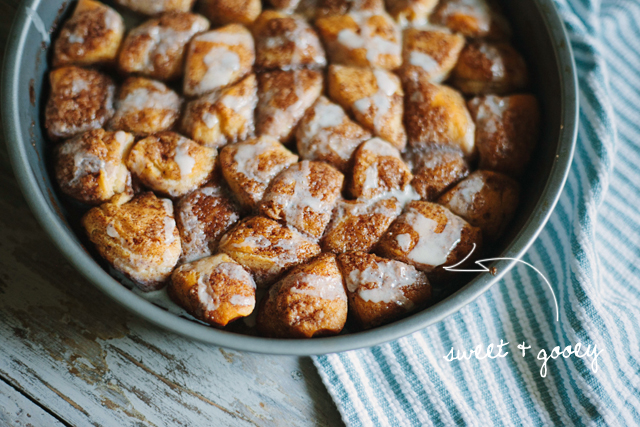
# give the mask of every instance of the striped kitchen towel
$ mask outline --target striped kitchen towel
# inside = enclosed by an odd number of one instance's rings
[[[363,350],[313,358],[347,426],[498,425],[640,425],[640,269],[636,264],[640,257],[640,2],[636,0],[555,0],[570,34],[579,76],[581,110],[578,143],[568,182],[550,221],[523,259],[539,268],[553,284],[560,308],[560,322],[556,322],[549,289],[531,270],[518,264],[503,280],[477,300],[440,323],[398,341]],[[501,339],[510,342],[509,355],[503,358],[446,362],[444,356],[453,348],[462,350],[478,344],[499,343]],[[539,350],[582,343],[579,355],[596,345],[600,356],[557,358],[546,363],[546,377],[541,377],[542,360],[537,360]],[[524,340],[532,347],[525,358],[514,345]]]

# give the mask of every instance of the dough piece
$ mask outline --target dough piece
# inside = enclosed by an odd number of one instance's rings
[[[122,17],[113,9],[99,2],[91,0],[79,0],[72,15],[64,24],[54,45],[52,62],[54,68],[70,65],[77,65],[84,66],[111,63],[115,61],[123,38],[125,29]]]
[[[104,203],[118,193],[132,193],[131,182],[131,176],[125,164],[125,160],[134,142],[133,135],[120,131],[116,132],[106,132],[102,128],[84,133],[64,142],[56,148],[55,176],[62,192],[81,202],[94,205]]]
[[[417,150],[413,153],[414,171],[414,177],[411,184],[424,201],[434,201],[446,190],[450,187],[466,177],[469,173],[469,167],[462,152],[455,148],[447,146],[438,146],[434,145],[421,150]]]
[[[133,133],[138,136],[145,136],[171,129],[180,115],[181,99],[177,94],[162,83],[157,81],[139,77],[129,77],[121,86],[116,103],[116,112],[109,125],[111,130],[122,130]]]
[[[312,258],[320,253],[320,247],[311,240],[295,230],[288,228],[270,219],[258,216],[254,216],[243,220],[222,237],[219,246],[219,250],[229,255],[254,275],[257,286],[266,287],[273,283],[289,269]]]
[[[187,45],[194,35],[209,29],[209,23],[206,18],[200,15],[189,13],[171,12],[149,20],[129,32],[123,44],[119,57],[119,68],[122,73],[129,74],[133,73],[164,81],[177,79],[182,76],[185,55]]]
[[[217,153],[215,149],[202,146],[193,141],[172,132],[162,132],[139,141],[135,145],[128,156],[127,165],[132,174],[138,178],[144,185],[159,193],[173,197],[180,197],[199,187],[211,178],[215,165]]]
[[[180,238],[174,219],[172,202],[167,199],[159,199],[151,192],[146,192],[137,195],[129,201],[131,196],[122,194],[115,197],[110,201],[88,211],[82,218],[82,224],[89,238],[95,245],[100,255],[116,269],[134,281],[141,290],[146,292],[161,289],[170,276],[180,256],[181,250]]]
[[[342,276],[338,267],[335,256],[331,254],[323,254],[308,263],[298,266],[277,283],[272,286],[259,307],[257,325],[262,334],[269,337],[290,338],[309,338],[313,337],[335,335],[341,332],[346,322],[348,306]]]
[[[399,78],[392,73],[381,69],[369,69],[333,65],[329,66],[329,95],[331,99],[353,114],[357,122],[374,134],[390,142],[399,150],[403,150],[406,144],[406,134],[403,124],[403,102],[404,94]]]
[[[239,264],[226,254],[219,254],[214,256],[201,259],[192,263],[183,264],[173,272],[168,290],[170,296],[177,303],[198,319],[216,327],[223,327],[239,318],[245,317],[252,313],[256,302],[256,285],[250,274]]]
[[[109,77],[96,71],[72,66],[55,69],[49,73],[51,91],[45,111],[45,125],[49,138],[54,141],[70,138],[90,130],[102,128],[105,124],[114,114],[113,101],[115,86]]]
[[[462,35],[452,33],[446,29],[434,28],[424,29],[410,28],[404,31],[403,46],[403,65],[399,72],[404,82],[421,78],[433,83],[440,83],[447,79],[457,62],[461,52],[465,45],[465,39]]]
[[[243,26],[239,24],[230,24],[221,28],[200,34],[194,37],[189,45],[185,68],[183,91],[185,96],[190,97],[199,96],[211,91],[233,84],[251,72],[255,59],[254,42],[251,33]]]
[[[298,156],[292,153],[276,140],[267,136],[256,137],[243,142],[225,146],[220,153],[220,162],[223,175],[241,205],[247,209],[254,209],[262,198],[267,187],[273,178],[284,169],[297,162]]]

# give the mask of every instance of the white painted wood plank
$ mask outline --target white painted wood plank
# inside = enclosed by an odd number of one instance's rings
[[[56,427],[65,427],[58,420],[1,380],[0,381],[0,426],[7,427],[37,427],[41,426]]]

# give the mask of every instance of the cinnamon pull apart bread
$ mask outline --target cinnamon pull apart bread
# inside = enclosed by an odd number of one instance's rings
[[[253,312],[256,301],[256,285],[251,275],[239,264],[226,254],[220,254],[204,258],[191,263],[183,264],[174,271],[171,277],[171,281],[168,291],[173,300],[198,319],[217,327],[222,327],[239,318],[245,317]]]
[[[350,119],[340,105],[333,103],[322,95],[313,106],[308,109],[297,128],[296,137],[298,153],[302,159],[324,161],[344,173],[348,171],[352,154],[361,143],[371,138],[371,134]]]
[[[363,329],[368,329],[394,321],[407,315],[412,312],[424,307],[431,297],[431,287],[426,275],[412,266],[398,261],[387,259],[363,252],[342,253],[337,259],[344,278],[346,286],[349,306],[349,313]]]
[[[115,90],[115,86],[112,79],[106,75],[93,70],[71,66],[59,68],[50,72],[49,77],[51,90],[45,110],[45,128],[50,139],[55,141],[72,137],[90,130],[103,128],[105,124],[114,114],[113,101]]]
[[[163,81],[173,80],[182,76],[186,47],[190,40],[197,34],[209,30],[209,20],[198,14],[179,12],[168,12],[145,22],[141,25],[131,30],[124,41],[119,56],[118,64],[120,72],[128,74],[136,74]]]
[[[116,102],[116,112],[109,124],[110,130],[122,130],[133,133],[138,136],[145,136],[171,129],[180,115],[181,101],[179,95],[160,82],[142,77],[130,77],[121,86]]]
[[[182,130],[188,136],[203,145],[216,148],[231,143],[242,141],[253,135],[255,131],[254,112],[258,101],[256,75],[250,74],[239,82],[227,88],[212,92],[190,102],[186,106],[182,121]]]
[[[56,151],[55,170],[56,178],[62,192],[81,202],[94,205],[104,203],[117,194],[132,192],[131,181],[131,174],[124,163],[134,142],[134,136],[123,131],[107,132],[102,129],[97,129],[82,134],[68,140],[58,146]]]
[[[438,202],[447,207],[453,212],[463,218],[471,224],[481,229],[485,240],[494,241],[501,237],[514,214],[519,201],[519,183],[505,175],[495,172],[478,170],[470,175],[441,197]]]
[[[338,65],[330,65],[328,73],[328,90],[330,98],[352,114],[359,123],[368,130],[393,144],[396,148],[403,150],[406,144],[406,134],[402,121],[404,108],[403,103],[404,94],[399,77],[387,70],[350,67]]]
[[[107,64],[115,62],[125,30],[123,19],[115,10],[99,2],[91,0],[79,0],[71,17],[65,22],[53,47],[53,66],[57,67],[69,65],[87,66],[97,64]]]
[[[214,25],[221,26],[233,23],[238,23],[247,26],[251,25],[260,14],[262,10],[262,4],[260,0],[199,0],[199,11],[209,19]]]
[[[179,199],[176,209],[176,220],[182,243],[182,252],[181,261],[190,262],[215,254],[220,238],[240,219],[242,212],[226,187],[217,180],[213,180]]]
[[[127,8],[135,12],[146,15],[156,15],[165,12],[187,12],[191,10],[196,0],[115,0],[117,4]]]
[[[224,177],[241,205],[248,209],[254,209],[261,200],[268,185],[275,176],[290,165],[297,162],[298,156],[292,153],[276,140],[268,136],[256,137],[240,143],[227,145],[221,150],[220,157],[221,170]]]
[[[445,207],[435,203],[420,201],[413,201],[408,204],[405,210],[390,227],[379,242],[377,252],[385,257],[401,261],[414,266],[418,269],[427,273],[441,273],[443,267],[455,265],[464,259],[472,251],[474,243],[479,251],[482,240],[482,234],[480,229],[471,225]]]
[[[263,70],[276,69],[286,70],[305,67],[310,68],[324,67],[326,63],[325,53],[317,34],[303,17],[296,15],[290,15],[275,11],[269,10],[263,12],[253,24],[252,30],[256,43],[256,67]]]
[[[190,97],[199,96],[211,91],[233,84],[251,72],[255,59],[254,39],[248,29],[239,24],[230,24],[225,27],[199,34],[192,39],[189,45],[185,67],[185,72],[183,89],[184,95]]]
[[[172,197],[180,197],[199,187],[210,179],[214,170],[217,153],[215,149],[202,146],[191,140],[173,132],[162,132],[138,141],[132,149],[127,159],[127,165],[132,174],[148,187],[160,194]]]
[[[178,261],[181,251],[180,237],[175,222],[172,202],[167,199],[159,199],[151,191],[139,194],[129,201],[131,196],[120,195],[105,203],[88,211],[82,218],[82,224],[89,238],[103,258],[116,269],[135,282],[142,291],[149,291],[159,289],[165,285]]]
[[[243,220],[222,237],[219,244],[219,250],[228,254],[252,273],[258,286],[266,287],[270,285],[289,269],[321,253],[320,247],[314,241],[295,230],[270,219],[259,216],[253,216]]]
[[[334,254],[323,254],[305,264],[298,266],[270,288],[262,302],[258,312],[257,323],[259,330],[266,336],[284,338],[307,338],[339,334],[344,326],[347,318],[348,304],[342,276]]]
[[[521,191],[531,191],[524,179],[533,160],[545,112],[530,89],[527,62],[510,40],[510,28],[495,0],[133,0],[77,0],[51,47],[44,119],[52,171],[65,212],[75,213],[100,258],[122,284],[154,292],[147,298],[174,312],[184,309],[197,321],[228,331],[278,338],[308,338],[349,333],[388,324],[426,308],[454,292],[471,276],[458,272],[508,242]]]
[[[264,195],[259,208],[260,214],[282,222],[316,239],[321,237],[331,217],[331,213],[343,187],[344,175],[331,166],[322,162],[305,161],[292,165],[282,172],[271,182]]]

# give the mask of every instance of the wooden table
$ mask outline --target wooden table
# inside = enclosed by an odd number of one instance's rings
[[[342,426],[338,413],[309,358],[281,357],[243,353],[194,342],[160,329],[120,308],[80,276],[59,253],[36,222],[22,196],[13,176],[5,145],[2,140],[0,153],[0,426],[164,426]],[[19,1],[0,0],[0,40],[3,54],[7,33]]]

